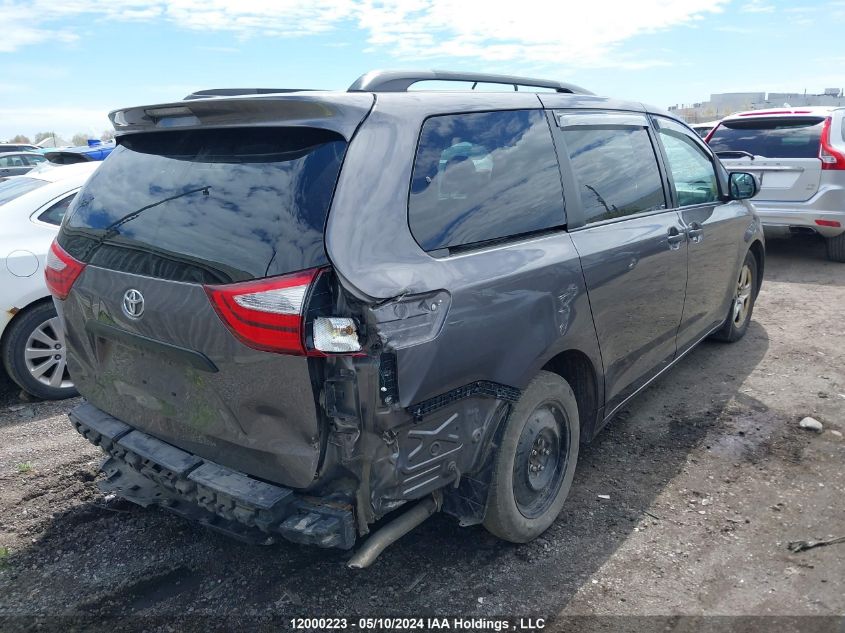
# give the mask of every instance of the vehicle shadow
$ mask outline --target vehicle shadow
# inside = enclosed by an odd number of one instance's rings
[[[61,605],[60,612],[90,618],[116,616],[130,625],[139,617],[181,616],[181,630],[208,630],[208,619],[241,623],[262,617],[283,618],[311,616],[443,615],[482,616],[552,615],[561,611],[573,596],[638,527],[673,517],[653,508],[654,501],[688,462],[691,454],[707,450],[701,445],[735,433],[719,419],[728,406],[759,406],[738,390],[767,352],[769,336],[760,323],[752,322],[745,338],[733,345],[705,342],[628,406],[589,446],[582,447],[575,481],[562,515],[549,531],[530,544],[514,545],[497,540],[481,527],[461,528],[449,516],[435,516],[387,550],[368,571],[350,571],[343,565],[351,554],[283,544],[260,548],[235,542],[160,511],[140,509],[119,500],[104,509],[102,500],[79,504],[55,516],[32,546],[10,557],[11,568],[37,569],[51,577],[50,603]],[[32,593],[39,576],[21,573],[4,590],[5,613],[19,612],[9,605],[22,604],[43,613]]]
[[[20,393],[20,388],[11,380],[2,367],[0,367],[0,407],[8,406],[18,401],[17,395]]]
[[[817,235],[797,235],[792,237],[768,239],[766,243],[766,268],[763,282],[770,281],[807,284],[806,283],[826,285],[845,286],[845,264],[828,260],[826,252],[826,245],[824,239]]]

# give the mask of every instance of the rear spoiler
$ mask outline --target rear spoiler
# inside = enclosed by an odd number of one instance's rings
[[[232,96],[201,96],[185,101],[120,109],[109,114],[117,136],[131,133],[148,132],[177,129],[200,129],[208,127],[261,127],[265,126],[316,127],[334,131],[349,140],[373,106],[376,97],[368,93],[331,93],[303,92],[280,94],[276,92],[269,94],[255,93]]]

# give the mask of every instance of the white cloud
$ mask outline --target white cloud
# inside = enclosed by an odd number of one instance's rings
[[[775,7],[772,5],[767,3],[762,0],[752,0],[741,7],[741,11],[748,13],[770,13],[775,11]]]
[[[57,37],[67,40],[75,35],[66,26],[72,17],[100,18],[110,21],[144,21],[165,20],[191,30],[231,32],[244,39],[253,36],[288,37],[319,34],[350,26],[364,31],[372,50],[383,50],[402,61],[447,58],[492,63],[506,61],[574,67],[616,66],[635,69],[668,63],[668,59],[644,59],[619,54],[616,47],[633,37],[677,26],[691,25],[710,14],[719,12],[730,0],[596,0],[584,3],[529,0],[495,3],[484,0],[251,0],[121,0],[64,0],[61,4],[51,0],[13,0],[0,6],[0,19],[7,35],[0,43],[0,51],[12,51],[37,42]],[[751,0],[745,7],[749,10],[760,10],[760,0]]]

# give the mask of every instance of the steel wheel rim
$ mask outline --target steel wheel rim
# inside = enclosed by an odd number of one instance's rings
[[[33,330],[27,339],[24,350],[24,359],[27,370],[32,378],[43,385],[58,389],[65,389],[72,388],[73,384],[69,376],[66,363],[66,349],[64,331],[58,317],[54,317],[43,322]]]
[[[740,272],[734,299],[733,308],[733,323],[740,327],[747,317],[751,303],[753,277],[749,264],[744,264]]]
[[[513,494],[519,512],[527,518],[532,519],[542,516],[554,502],[566,472],[569,443],[569,435],[563,411],[556,403],[546,402],[538,406],[532,413],[522,431],[519,438],[513,468]]]

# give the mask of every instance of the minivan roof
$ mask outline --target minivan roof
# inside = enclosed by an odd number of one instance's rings
[[[258,93],[253,88],[251,93],[228,96],[194,97],[188,100],[118,109],[109,114],[117,136],[129,133],[178,129],[275,125],[283,124],[296,127],[318,127],[333,130],[349,140],[360,122],[372,108],[376,101],[412,103],[419,109],[437,109],[439,105],[452,104],[478,111],[482,109],[513,109],[532,107],[619,110],[654,113],[680,120],[663,109],[637,102],[620,100],[588,94],[517,91],[431,91],[385,92],[311,91],[268,93]]]

